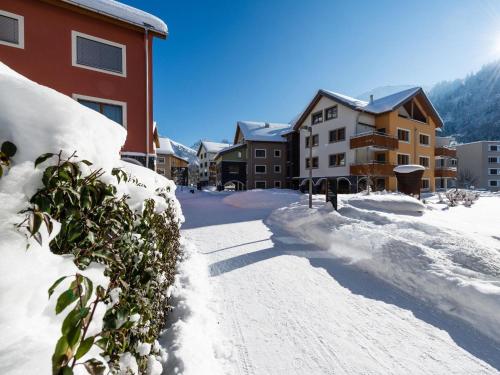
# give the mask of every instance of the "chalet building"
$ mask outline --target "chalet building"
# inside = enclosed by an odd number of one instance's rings
[[[188,186],[188,173],[189,161],[176,153],[169,138],[161,137],[159,139],[159,146],[156,150],[157,157],[156,164],[156,169],[157,173],[164,176],[173,181],[180,186]]]
[[[284,134],[290,131],[290,124],[238,121],[234,139],[234,145],[220,151],[216,156],[217,185],[222,187],[233,186],[238,190],[247,189],[285,188],[286,180],[286,159],[287,143]]]
[[[461,187],[483,189],[487,189],[493,191],[500,191],[500,141],[478,141],[464,144],[460,144],[456,146],[458,159],[458,177]]]
[[[118,2],[87,0],[1,0],[0,5],[0,60],[23,75],[41,84],[52,88],[73,98],[82,104],[99,112],[127,129],[128,134],[121,156],[135,161],[154,169],[154,157],[152,62],[153,37],[165,39],[168,33],[166,24],[156,17],[142,11]]]
[[[327,180],[334,180],[338,193],[351,193],[365,189],[369,175],[373,190],[397,190],[397,183],[393,170],[396,165],[419,164],[426,168],[423,178],[422,190],[435,191],[436,130],[443,126],[443,121],[422,89],[416,87],[381,98],[367,102],[326,90],[319,90],[305,110],[294,123],[295,136],[287,134],[296,152],[290,152],[287,162],[290,171],[298,171],[297,175],[288,178],[288,180],[297,180],[304,189],[309,178],[309,164],[313,169],[313,179],[316,189],[320,190],[325,188]],[[309,160],[309,144],[312,144],[312,160]],[[312,130],[312,137],[308,132],[309,126]],[[299,161],[296,166],[297,153]]]
[[[202,141],[199,146],[197,152],[197,156],[199,160],[199,183],[203,186],[216,186],[216,164],[214,160],[215,157],[218,152],[227,147],[232,146],[227,143],[221,143],[206,141]]]

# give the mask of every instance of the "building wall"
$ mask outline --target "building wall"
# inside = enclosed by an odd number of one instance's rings
[[[213,185],[215,182],[216,174],[214,158],[216,154],[214,153],[208,153],[202,143],[199,149],[199,151],[197,155],[200,161],[199,174],[199,181],[204,184],[212,183]]]
[[[247,161],[247,189],[255,189],[255,181],[265,181],[268,188],[273,188],[275,181],[279,181],[281,185],[281,189],[285,187],[286,166],[286,146],[285,142],[259,142],[247,141],[247,151],[246,155]],[[266,149],[266,158],[255,158],[255,149]],[[255,174],[255,165],[266,165],[266,174]],[[274,173],[274,165],[280,165],[281,171],[278,173]],[[274,155],[274,150],[280,150],[281,156],[276,158]]]
[[[36,82],[50,87],[69,96],[76,94],[123,102],[127,103],[127,125],[128,135],[123,150],[129,152],[146,153],[146,69],[144,33],[124,23],[102,21],[102,16],[91,16],[80,8],[68,5],[61,6],[53,5],[60,2],[33,0],[1,0],[0,5],[1,10],[24,16],[24,49],[0,45],[0,60],[15,70]],[[72,34],[73,30],[121,44],[126,45],[126,77],[119,76],[72,66]],[[150,101],[149,150],[153,155],[153,105]],[[152,49],[152,35],[149,39],[150,58]],[[152,98],[152,76],[150,76],[150,98]]]
[[[318,146],[313,147],[313,157],[318,157],[319,168],[313,170],[313,177],[326,177],[347,176],[350,174],[349,165],[355,162],[356,158],[356,152],[350,149],[349,139],[361,130],[355,128],[358,122],[374,125],[375,121],[374,116],[361,113],[343,105],[339,104],[328,98],[322,97],[311,112],[311,114],[306,118],[301,126],[310,126],[313,113],[323,110],[334,105],[338,106],[337,118],[326,121],[312,126],[313,130],[312,135],[318,134],[319,138],[319,142]],[[305,161],[309,154],[309,150],[306,146],[305,141],[307,136],[309,136],[309,132],[301,129],[299,138],[300,160],[300,178],[308,178],[309,171],[306,167]],[[342,167],[329,167],[329,154],[346,153],[346,165]],[[329,143],[329,131],[343,127],[346,127],[346,134],[345,141]]]
[[[500,170],[500,163],[489,163],[489,157],[495,157],[500,161],[500,151],[489,151],[489,145],[498,145],[500,148],[500,141],[483,141],[479,142],[474,142],[466,144],[461,144],[457,145],[458,171],[458,176],[463,173],[470,172],[478,181],[474,184],[474,188],[487,189],[494,191],[500,190],[498,186],[494,187],[489,186],[489,180],[498,180],[497,185],[500,185],[500,174],[495,175],[491,174],[489,170],[492,168]]]

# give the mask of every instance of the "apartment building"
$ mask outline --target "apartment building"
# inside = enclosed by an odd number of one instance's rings
[[[173,181],[180,186],[184,186],[188,185],[188,171],[189,161],[176,153],[169,138],[161,137],[159,139],[159,146],[156,150],[157,157],[156,164],[156,169],[157,173],[166,177]]]
[[[461,187],[472,187],[480,189],[487,189],[493,191],[500,191],[500,141],[479,141],[463,144],[456,145],[458,160],[458,182]]]
[[[222,189],[226,189],[230,187],[235,190],[245,190],[247,187],[247,144],[237,144],[221,150],[214,158],[216,166],[216,186]]]
[[[121,3],[90,0],[1,0],[0,5],[0,60],[23,75],[38,83],[45,85],[71,97],[82,104],[101,113],[126,129],[128,134],[121,157],[135,160],[154,169],[154,160],[152,56],[153,38],[165,39],[168,32],[166,24],[155,16]]]
[[[197,152],[197,156],[199,160],[199,183],[203,186],[216,186],[216,165],[214,159],[217,153],[223,149],[227,147],[231,146],[231,144],[225,143],[220,143],[208,141],[202,141],[199,146]]]
[[[435,159],[435,186],[436,190],[444,190],[456,187],[457,179],[457,155],[456,142],[454,137],[444,137],[436,136]]]
[[[342,94],[320,89],[293,125],[293,129],[298,135],[296,145],[298,149],[299,167],[294,166],[294,160],[288,159],[289,170],[298,169],[298,175],[290,178],[299,181],[299,186],[305,187],[308,180],[310,163],[313,169],[313,179],[316,189],[321,190],[325,188],[327,180],[334,180],[339,193],[351,193],[365,189],[369,179],[374,190],[397,190],[397,181],[393,171],[395,165],[420,164],[426,168],[422,183],[422,190],[435,191],[435,131],[443,125],[442,120],[423,90],[419,86],[377,99],[371,97],[369,101],[362,101]],[[312,143],[312,157],[309,161],[309,147]]]

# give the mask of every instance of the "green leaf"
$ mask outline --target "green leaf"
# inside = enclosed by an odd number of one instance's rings
[[[65,279],[70,276],[64,276],[56,280],[48,290],[48,292],[49,298],[50,298],[54,291],[57,286]]]
[[[3,169],[1,165],[0,166],[0,179],[2,177],[3,173]]]
[[[44,219],[42,212],[34,211],[30,218],[29,227],[30,233],[33,235],[38,232],[42,223]]]
[[[72,368],[67,366],[65,366],[62,370],[61,374],[64,375],[73,375],[74,373]]]
[[[52,153],[45,153],[38,157],[35,161],[35,167],[42,163],[46,160],[50,158],[55,155]]]
[[[83,163],[87,165],[88,166],[94,165],[93,164],[93,163],[87,160],[81,160],[81,163]]]
[[[95,359],[91,359],[83,363],[84,366],[89,373],[91,375],[100,375],[104,374],[105,369],[106,369],[102,362],[99,361]]]
[[[63,322],[61,329],[61,333],[64,335],[67,335],[73,327],[74,327],[87,316],[90,310],[90,308],[86,307],[82,308],[73,310],[68,314]]]
[[[68,363],[69,359],[68,354],[69,346],[65,336],[62,336],[58,341],[55,348],[52,358],[52,364],[53,374],[57,374],[60,368]]]
[[[15,155],[17,151],[17,147],[11,142],[7,141],[3,143],[1,147],[1,151],[9,157],[11,157]]]
[[[82,357],[89,351],[92,346],[94,342],[95,337],[93,336],[87,338],[81,342],[78,348],[75,356],[76,360],[80,359]]]
[[[78,296],[70,289],[68,289],[60,295],[57,301],[55,310],[57,315],[58,314],[63,311],[66,307],[78,299]]]
[[[83,279],[83,284],[85,288],[85,291],[82,300],[84,305],[88,304],[87,303],[90,299],[92,295],[93,289],[93,284],[91,280],[89,278],[85,277]]]
[[[67,341],[70,347],[74,348],[80,338],[82,331],[82,323],[80,323],[75,326],[70,328],[70,329],[66,334]]]

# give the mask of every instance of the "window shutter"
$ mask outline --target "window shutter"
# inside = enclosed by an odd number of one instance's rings
[[[123,73],[122,49],[118,47],[77,36],[77,62],[78,64],[115,72]]]
[[[19,44],[19,21],[16,19],[2,15],[0,15],[0,40],[11,43]]]

